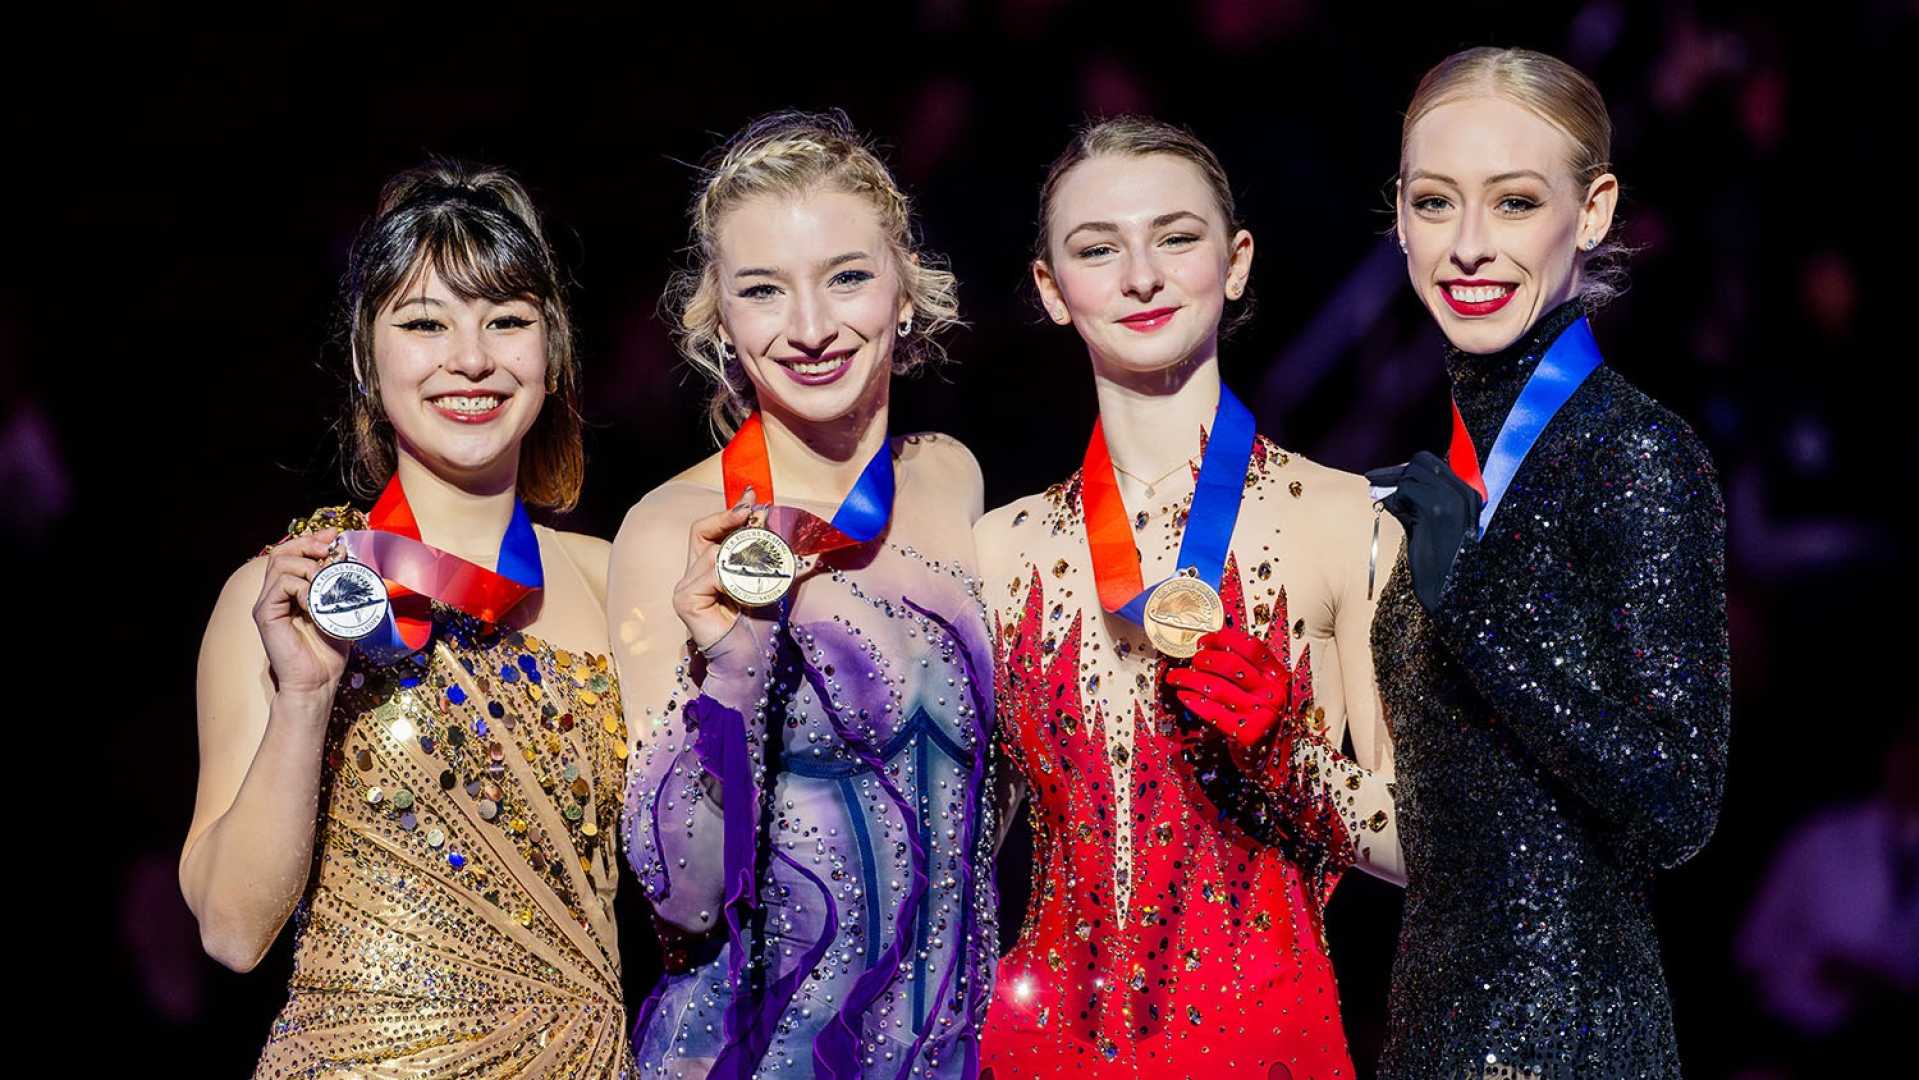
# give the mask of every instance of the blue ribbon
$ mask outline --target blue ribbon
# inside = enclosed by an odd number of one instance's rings
[[[1545,427],[1590,374],[1600,366],[1603,360],[1587,319],[1581,318],[1563,330],[1531,375],[1505,419],[1481,473],[1487,496],[1479,518],[1479,531],[1483,535],[1523,461],[1542,434]]]
[[[833,527],[859,543],[870,541],[884,530],[889,520],[895,492],[890,440],[883,443],[878,452],[871,458],[830,522]]]
[[[1177,569],[1195,568],[1200,579],[1217,591],[1221,584],[1226,558],[1244,494],[1247,469],[1256,435],[1254,417],[1242,402],[1223,384],[1176,561]],[[1136,624],[1143,624],[1145,603],[1155,589],[1168,578],[1149,586],[1115,613]]]

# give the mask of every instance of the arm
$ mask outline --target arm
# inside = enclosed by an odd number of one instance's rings
[[[1357,865],[1372,875],[1402,886],[1406,880],[1391,786],[1394,778],[1393,746],[1376,680],[1371,637],[1378,596],[1399,552],[1404,533],[1396,518],[1383,513],[1376,515],[1379,527],[1378,552],[1369,593],[1367,564],[1372,558],[1373,515],[1368,505],[1367,518],[1354,535],[1365,539],[1363,545],[1342,544],[1338,556],[1327,563],[1338,571],[1334,642],[1354,758],[1348,762],[1328,746],[1321,767],[1324,774],[1337,777],[1337,788],[1352,796],[1343,813],[1356,840]]]
[[[182,893],[199,924],[203,946],[210,956],[237,972],[251,970],[269,949],[304,890],[310,870],[320,794],[323,748],[337,682],[345,666],[346,648],[322,636],[302,615],[306,588],[334,534],[327,530],[288,541],[238,570],[223,589],[204,636],[197,674],[197,708],[201,765],[193,815],[179,866]]]
[[[1509,729],[1553,774],[1618,831],[1623,848],[1663,868],[1679,864],[1704,845],[1713,830],[1723,789],[1730,695],[1724,576],[1724,513],[1710,459],[1692,434],[1668,416],[1611,440],[1596,452],[1584,485],[1594,532],[1580,548],[1583,565],[1542,569],[1537,587],[1513,595],[1515,605],[1556,604],[1584,595],[1605,606],[1605,619],[1552,641],[1536,640],[1542,629],[1527,609],[1505,610],[1483,593],[1490,574],[1462,572],[1480,552],[1468,544],[1434,614],[1438,633],[1495,711],[1495,722]]]
[[[649,899],[664,920],[693,933],[713,929],[725,897],[725,781],[755,782],[750,761],[738,759],[748,719],[755,713],[772,671],[764,656],[772,631],[766,616],[737,614],[719,602],[714,567],[717,539],[746,519],[743,509],[698,518],[711,493],[697,487],[670,487],[653,493],[630,511],[612,547],[608,586],[609,637],[615,652],[632,746],[621,831],[627,857]],[[693,644],[703,638],[708,646],[703,657]]]
[[[1274,837],[1316,886],[1322,903],[1339,874],[1363,858],[1369,873],[1403,885],[1389,778],[1358,766],[1330,744],[1313,695],[1313,675],[1307,654],[1292,669],[1262,641],[1233,626],[1203,637],[1190,667],[1170,669],[1165,678],[1186,710],[1222,734],[1238,772],[1250,782],[1258,797],[1243,806],[1258,834]]]

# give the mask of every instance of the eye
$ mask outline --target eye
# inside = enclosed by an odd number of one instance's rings
[[[855,269],[848,269],[834,275],[829,282],[829,286],[837,288],[845,288],[860,285],[874,278],[874,274],[870,271]]]
[[[1163,246],[1186,246],[1199,241],[1200,237],[1189,233],[1175,233],[1163,238],[1161,242]]]
[[[1498,200],[1496,206],[1500,213],[1512,216],[1516,216],[1524,214],[1538,208],[1539,202],[1528,197],[1519,195],[1507,195]]]
[[[435,333],[445,330],[444,324],[434,318],[420,317],[408,321],[396,324],[397,328],[410,332],[421,333]]]
[[[1111,244],[1099,243],[1081,249],[1075,253],[1077,258],[1086,259],[1098,258],[1114,253],[1116,249]]]
[[[1443,196],[1434,194],[1417,197],[1411,201],[1412,208],[1422,213],[1435,214],[1442,213],[1451,207],[1450,201]]]
[[[518,315],[502,315],[492,320],[489,324],[490,328],[502,330],[513,330],[520,329],[534,325],[534,321]]]
[[[737,295],[743,298],[751,300],[766,300],[778,295],[779,291],[776,286],[766,283],[759,283],[742,288]]]

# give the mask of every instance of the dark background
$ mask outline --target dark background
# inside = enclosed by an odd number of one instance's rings
[[[981,458],[991,506],[1059,479],[1075,467],[1095,409],[1082,345],[1040,318],[1026,279],[1038,180],[1079,118],[1136,109],[1191,126],[1220,152],[1257,240],[1255,321],[1224,347],[1225,375],[1281,444],[1354,471],[1443,446],[1448,428],[1437,331],[1412,296],[1387,229],[1401,110],[1426,67],[1467,44],[1520,44],[1560,54],[1596,78],[1611,105],[1633,287],[1594,321],[1610,362],[1697,427],[1717,457],[1727,495],[1736,694],[1732,774],[1718,834],[1703,854],[1660,881],[1660,917],[1682,1048],[1693,1075],[1782,1075],[1806,1048],[1763,1015],[1731,943],[1771,853],[1795,821],[1879,788],[1883,754],[1913,709],[1900,686],[1910,620],[1888,503],[1914,444],[1900,393],[1913,353],[1893,336],[1911,183],[1895,163],[1909,145],[1917,3],[1821,4],[1789,22],[1716,5],[1589,3],[1375,5],[1208,0],[1188,5],[942,0],[920,6],[690,5],[613,17],[550,3],[488,11],[444,6],[270,17],[278,23],[195,27],[139,9],[105,10],[52,54],[17,36],[10,48],[55,76],[17,98],[15,229],[37,254],[0,294],[23,318],[0,321],[0,454],[6,555],[45,569],[28,588],[72,580],[54,618],[65,643],[44,656],[60,720],[28,738],[41,778],[62,791],[60,834],[86,865],[70,964],[130,1055],[212,1076],[244,1073],[284,995],[288,941],[245,977],[206,960],[174,879],[195,779],[193,675],[199,628],[225,576],[301,512],[343,499],[331,421],[346,399],[331,304],[350,240],[384,178],[433,152],[507,166],[529,183],[569,268],[586,372],[589,476],[584,504],[561,525],[606,536],[641,493],[710,450],[697,407],[704,390],[673,355],[655,301],[684,241],[692,162],[752,115],[772,108],[841,106],[885,144],[933,249],[951,256],[970,327],[950,339],[953,366],[896,389],[896,428],[950,431]],[[1364,1075],[1377,1052],[1399,905],[1397,891],[1355,874],[1337,893],[1330,918],[1349,1032]],[[629,880],[620,904],[634,1001],[654,976],[644,913]],[[1000,868],[1014,927],[1027,873],[1015,840]]]

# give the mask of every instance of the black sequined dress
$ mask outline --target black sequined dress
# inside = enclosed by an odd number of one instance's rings
[[[1729,724],[1729,667],[1724,579],[1724,514],[1713,466],[1699,440],[1684,423],[1605,365],[1591,374],[1547,427],[1518,472],[1484,537],[1462,549],[1435,616],[1414,598],[1404,554],[1383,591],[1373,633],[1379,680],[1395,742],[1399,823],[1409,879],[1389,1004],[1390,1028],[1380,1077],[1676,1077],[1681,1070],[1649,898],[1653,871],[1679,864],[1704,845],[1714,826],[1724,782]],[[1576,300],[1550,313],[1512,347],[1488,357],[1448,351],[1446,361],[1455,397],[1482,462],[1520,389],[1560,331],[1584,314]]]

